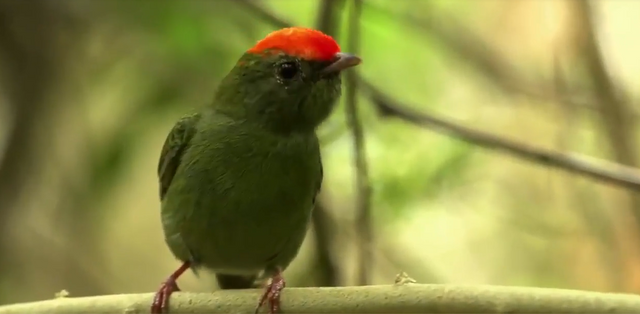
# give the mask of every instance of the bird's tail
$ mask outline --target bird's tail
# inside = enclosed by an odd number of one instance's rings
[[[257,276],[243,276],[235,275],[215,274],[220,289],[248,289],[256,287],[256,282]]]

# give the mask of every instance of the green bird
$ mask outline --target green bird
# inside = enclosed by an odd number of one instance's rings
[[[161,219],[166,243],[173,255],[183,263],[161,286],[151,306],[152,314],[168,310],[168,301],[172,292],[179,290],[175,280],[189,268],[196,272],[201,269],[213,271],[221,289],[251,289],[257,279],[271,279],[258,303],[256,313],[268,300],[270,313],[278,312],[281,292],[285,285],[282,273],[297,255],[307,231],[316,196],[323,180],[323,170],[316,128],[329,116],[341,94],[341,71],[361,63],[357,56],[341,52],[335,40],[319,31],[300,27],[291,27],[272,32],[245,53],[221,82],[210,105],[179,120],[170,132],[162,148],[158,169],[161,205]]]

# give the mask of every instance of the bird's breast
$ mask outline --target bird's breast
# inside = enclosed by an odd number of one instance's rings
[[[240,128],[223,132],[219,130],[198,134],[184,157],[185,161],[181,166],[167,195],[163,209],[170,216],[176,216],[179,223],[173,223],[174,233],[179,232],[187,246],[214,268],[240,268],[263,267],[265,263],[288,263],[295,255],[304,237],[311,212],[320,174],[320,157],[315,136],[282,137]]]

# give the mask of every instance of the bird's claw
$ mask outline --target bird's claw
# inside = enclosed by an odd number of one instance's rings
[[[192,266],[190,261],[186,261],[172,274],[168,278],[160,287],[154,297],[150,312],[153,314],[159,314],[168,311],[169,303],[169,299],[172,293],[180,290],[176,282],[181,275],[188,269]]]
[[[176,280],[171,277],[164,282],[163,282],[158,291],[155,295],[151,307],[151,314],[157,314],[166,313],[169,307],[169,300],[172,293],[175,292],[180,291],[180,289],[177,285]]]
[[[286,284],[285,280],[279,272],[273,278],[272,276],[270,283],[266,287],[264,293],[263,293],[254,313],[257,314],[264,303],[268,301],[269,305],[269,313],[274,314],[278,313],[280,309],[280,298],[282,290],[285,288]]]

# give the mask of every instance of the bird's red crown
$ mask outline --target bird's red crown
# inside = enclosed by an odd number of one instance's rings
[[[292,56],[308,60],[313,60],[324,61],[332,59],[336,53],[340,52],[340,48],[336,41],[331,37],[317,30],[300,27],[291,27],[275,31],[269,34],[248,51],[249,53],[262,54],[268,51],[280,51]]]

